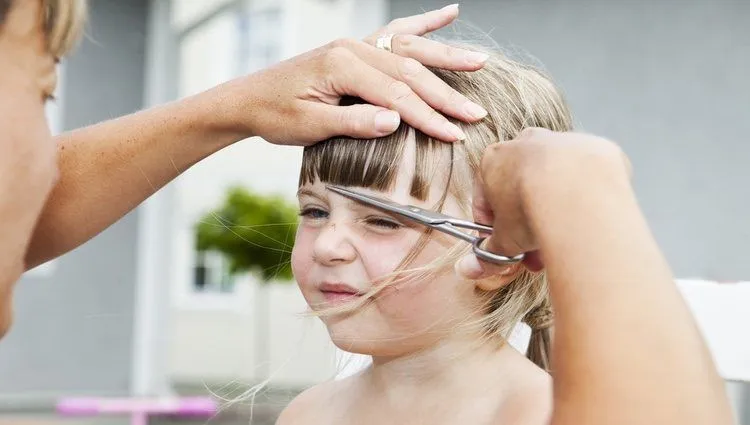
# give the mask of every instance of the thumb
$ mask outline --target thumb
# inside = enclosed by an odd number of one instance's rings
[[[401,121],[400,116],[397,112],[384,108],[368,104],[358,104],[349,106],[343,106],[323,105],[329,110],[330,114],[327,120],[326,119],[331,136],[346,136],[365,139],[382,137],[392,133],[399,127]]]

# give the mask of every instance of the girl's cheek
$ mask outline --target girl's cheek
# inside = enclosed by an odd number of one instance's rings
[[[359,244],[359,252],[370,277],[374,279],[387,275],[395,270],[409,253],[414,244],[409,238],[390,238],[387,237],[376,240],[366,240]]]
[[[307,231],[300,226],[297,233],[294,246],[292,250],[291,259],[292,272],[300,285],[303,285],[306,279],[306,271],[309,271],[313,262],[313,254],[314,236],[313,232]]]

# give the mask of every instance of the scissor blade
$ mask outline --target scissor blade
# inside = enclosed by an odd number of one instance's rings
[[[326,185],[327,189],[346,197],[384,211],[396,214],[423,224],[432,226],[444,223],[450,218],[442,214],[410,205],[404,205],[382,198],[353,191],[338,186],[330,185]]]

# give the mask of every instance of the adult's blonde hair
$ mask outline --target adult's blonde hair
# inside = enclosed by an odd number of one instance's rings
[[[413,135],[416,145],[416,164],[410,192],[417,199],[426,200],[435,172],[446,165],[442,158],[450,157],[448,179],[443,195],[433,209],[441,210],[448,193],[454,197],[467,216],[471,216],[471,190],[474,176],[478,170],[484,149],[490,144],[513,139],[526,127],[541,127],[556,131],[568,131],[573,128],[570,112],[560,92],[546,75],[538,68],[515,61],[498,51],[485,49],[480,46],[462,44],[458,47],[489,53],[490,57],[482,69],[475,72],[462,72],[431,69],[437,76],[466,97],[484,106],[489,113],[481,122],[470,124],[458,122],[468,137],[461,143],[442,143],[404,124],[392,135],[367,143],[348,138],[337,138],[305,148],[299,182],[300,186],[319,180],[326,183],[383,190],[392,190],[407,141]],[[532,328],[532,335],[527,356],[544,370],[550,370],[548,354],[550,341],[549,330],[552,324],[552,314],[545,273],[532,273],[523,268],[510,284],[495,291],[480,293],[484,315],[479,323],[460,323],[479,331],[489,341],[506,341],[517,323],[522,320]],[[317,314],[340,314],[350,312],[369,302],[386,286],[414,279],[428,279],[438,273],[452,272],[453,263],[470,248],[460,241],[442,257],[423,267],[407,268],[432,235],[427,229],[420,240],[394,273],[376,284],[371,292],[350,305],[324,310]]]
[[[87,5],[86,0],[43,0],[44,12],[44,27],[50,52],[56,57],[61,58],[72,50],[81,38],[87,15]]]
[[[86,0],[30,0],[41,2],[43,10],[43,26],[49,50],[55,57],[60,58],[72,50],[81,37],[87,14],[87,7]],[[0,32],[8,13],[18,0],[0,0]]]

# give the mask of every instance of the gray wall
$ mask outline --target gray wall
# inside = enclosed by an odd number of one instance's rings
[[[461,19],[487,32],[504,47],[522,48],[541,61],[565,91],[581,129],[611,138],[623,146],[634,164],[636,190],[648,220],[676,275],[684,278],[699,277],[721,280],[750,280],[750,195],[750,168],[746,165],[750,157],[750,78],[750,2],[742,0],[685,1],[669,0],[650,1],[580,0],[553,1],[531,0],[469,0],[461,2]],[[441,0],[391,0],[391,17],[397,17],[417,13],[448,4]]]
[[[16,318],[12,331],[0,346],[0,399],[2,407],[19,406],[18,402],[24,400],[34,405],[60,395],[83,394],[126,394],[130,388],[130,380],[136,259],[137,214],[130,214],[95,239],[60,259],[52,276],[40,278],[25,277],[19,284],[16,297]],[[135,111],[142,106],[144,86],[145,33],[147,20],[147,1],[96,0],[91,2],[91,17],[85,42],[73,57],[66,61],[64,77],[63,112],[65,129],[75,128]]]

